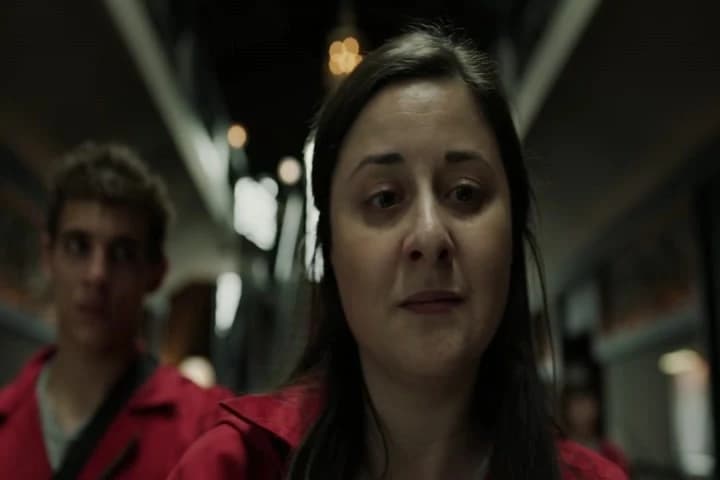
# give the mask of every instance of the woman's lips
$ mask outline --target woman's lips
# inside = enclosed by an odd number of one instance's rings
[[[464,302],[464,298],[455,292],[443,290],[434,290],[432,291],[425,291],[414,294],[407,298],[401,303],[401,307],[415,313],[424,314],[435,314],[448,313],[456,308]]]

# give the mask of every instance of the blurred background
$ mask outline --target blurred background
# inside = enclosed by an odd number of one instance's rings
[[[167,242],[171,271],[162,289],[148,301],[145,336],[154,351],[200,383],[219,382],[241,392],[267,388],[283,378],[303,341],[307,262],[313,251],[313,213],[306,188],[309,121],[325,95],[372,49],[416,19],[448,19],[462,27],[497,60],[527,152],[538,204],[536,226],[545,265],[547,293],[554,333],[553,349],[560,392],[558,414],[571,434],[594,428],[591,442],[608,444],[625,455],[636,479],[714,479],[720,444],[720,131],[720,3],[716,0],[677,2],[600,0],[417,0],[413,2],[322,0],[316,2],[203,0],[117,0],[60,2],[5,0],[0,5],[0,287],[0,385],[8,382],[34,350],[53,339],[53,311],[46,281],[39,266],[39,237],[43,224],[48,169],[59,155],[87,139],[120,141],[131,145],[167,182],[178,213]],[[541,311],[539,284],[533,281],[533,309]],[[547,353],[544,371],[549,375],[552,356]]]

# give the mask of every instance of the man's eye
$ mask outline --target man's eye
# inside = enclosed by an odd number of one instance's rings
[[[116,245],[111,248],[110,253],[110,258],[112,262],[119,263],[130,263],[134,262],[137,258],[137,249],[131,246],[127,245]]]
[[[370,198],[370,204],[374,207],[381,209],[385,209],[390,208],[400,202],[400,196],[396,192],[389,190],[384,190],[377,193]]]
[[[84,256],[88,253],[89,249],[89,242],[84,238],[77,236],[70,236],[72,237],[65,238],[63,242],[63,250],[68,254],[75,257],[80,257]]]

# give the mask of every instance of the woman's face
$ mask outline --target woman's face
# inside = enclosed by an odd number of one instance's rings
[[[508,184],[492,128],[477,107],[469,90],[460,80],[414,80],[385,87],[365,106],[343,141],[331,188],[331,257],[346,318],[357,344],[364,369],[374,368],[393,376],[423,380],[474,372],[503,315],[509,286],[512,245],[511,212]]]

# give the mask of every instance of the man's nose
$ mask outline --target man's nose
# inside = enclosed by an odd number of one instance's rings
[[[107,253],[101,248],[94,248],[91,252],[89,256],[86,273],[86,280],[91,283],[103,283],[107,281],[109,270],[109,261]]]

